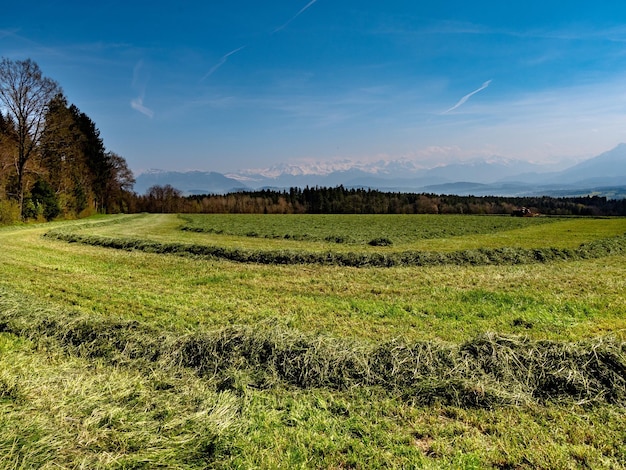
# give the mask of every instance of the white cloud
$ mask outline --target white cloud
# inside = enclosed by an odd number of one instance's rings
[[[479,88],[470,93],[469,93],[461,98],[456,104],[447,110],[442,113],[442,114],[446,114],[458,108],[463,105],[463,104],[469,100],[469,98],[476,94],[485,89],[489,86],[492,81],[493,80],[489,80],[485,82],[484,82],[482,86]]]

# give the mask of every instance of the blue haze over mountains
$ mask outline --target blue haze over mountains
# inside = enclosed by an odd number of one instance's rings
[[[379,162],[367,164],[351,164],[347,162],[339,169],[331,170],[323,168],[292,165],[284,165],[265,170],[244,170],[237,174],[198,171],[180,172],[152,170],[137,175],[134,190],[139,194],[144,194],[153,185],[170,185],[182,191],[185,195],[202,194],[222,194],[235,191],[265,189],[283,190],[292,187],[333,187],[341,185],[347,188],[368,188],[392,192],[424,192],[428,193],[485,196],[534,196],[541,195],[563,197],[598,195],[616,199],[626,198],[626,144],[621,144],[611,150],[560,171],[547,171],[545,166],[533,164],[525,161],[500,159],[480,160],[450,164],[428,169],[421,169],[406,161]]]

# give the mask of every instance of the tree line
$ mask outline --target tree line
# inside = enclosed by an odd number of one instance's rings
[[[57,217],[78,217],[99,212],[124,212],[132,210],[134,177],[124,158],[106,149],[96,124],[74,104],[69,104],[57,82],[43,75],[38,65],[31,60],[15,61],[4,58],[0,61],[0,223],[31,219],[51,220]]]
[[[616,200],[595,196],[558,198],[545,196],[529,197],[467,196],[388,192],[371,189],[336,187],[291,188],[287,190],[267,190],[235,192],[224,195],[201,195],[183,196],[182,192],[169,185],[151,187],[145,195],[137,196],[134,205],[136,211],[182,213],[261,213],[299,214],[310,213],[363,214],[511,214],[525,206],[533,214],[572,216],[626,216],[626,199]]]

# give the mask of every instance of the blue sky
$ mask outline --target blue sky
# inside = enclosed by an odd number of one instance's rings
[[[614,1],[449,1],[445,2],[345,0],[232,1],[126,1],[92,2],[36,1],[3,5],[0,17],[0,57],[35,60],[46,75],[58,81],[69,100],[94,120],[108,149],[123,155],[135,173],[146,169],[231,171],[304,161],[408,159],[426,166],[477,157],[501,156],[544,163],[594,156],[626,140],[626,3]]]

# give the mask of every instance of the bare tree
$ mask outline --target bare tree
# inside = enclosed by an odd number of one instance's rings
[[[127,211],[129,206],[128,202],[135,180],[134,176],[125,159],[119,155],[113,152],[106,152],[107,164],[109,168],[107,181],[105,186],[104,207],[107,213],[123,211]]]
[[[17,149],[15,160],[15,166],[17,177],[17,188],[19,209],[23,212],[24,194],[25,190],[24,177],[27,163],[36,151],[43,128],[47,106],[57,93],[60,93],[60,86],[53,80],[43,76],[39,66],[29,59],[22,61],[14,61],[4,58],[0,63],[0,105],[4,106],[9,117],[13,119],[16,124],[17,137],[16,141]]]
[[[171,213],[180,212],[182,205],[182,192],[168,184],[164,186],[154,185],[149,188],[147,192],[146,197],[148,204],[148,212],[167,213]]]

